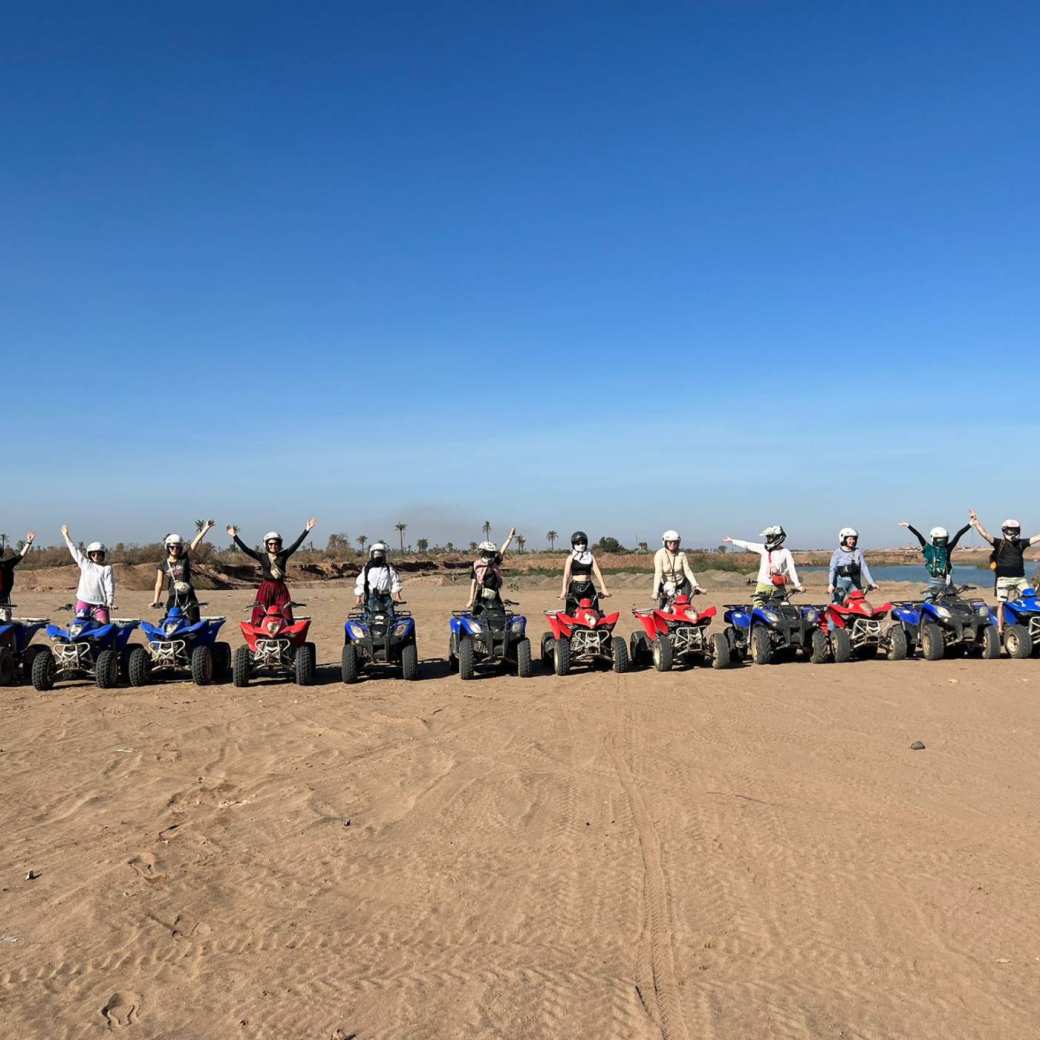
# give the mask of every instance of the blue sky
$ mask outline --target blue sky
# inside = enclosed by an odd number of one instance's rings
[[[0,344],[9,380],[2,530],[36,526],[49,542],[64,519],[78,536],[146,541],[207,514],[253,534],[320,516],[319,542],[334,531],[390,536],[394,520],[408,521],[408,539],[470,541],[486,517],[500,535],[513,522],[537,545],[548,528],[651,541],[672,525],[694,546],[782,521],[796,545],[828,544],[850,522],[874,545],[898,542],[897,519],[954,526],[973,504],[992,528],[1009,512],[1040,530],[1035,464],[1040,257],[1039,7],[1024,3],[732,3],[677,4],[390,4],[49,5],[46,12],[8,10],[0,43],[0,271]]]

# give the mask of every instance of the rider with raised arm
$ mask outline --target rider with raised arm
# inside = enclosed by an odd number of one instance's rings
[[[560,599],[565,600],[565,611],[572,615],[583,599],[591,599],[597,606],[599,598],[606,598],[610,596],[594,555],[589,551],[587,534],[582,531],[575,531],[571,537],[572,551],[568,557],[564,569]]]
[[[111,566],[105,563],[107,551],[103,543],[96,541],[87,545],[85,555],[72,540],[68,525],[62,525],[61,532],[70,553],[80,570],[80,576],[76,596],[75,611],[77,615],[90,615],[100,624],[107,624],[110,620],[110,610],[114,607],[115,587],[114,576]]]
[[[0,561],[0,622],[10,622],[12,615],[10,595],[13,589],[15,576],[13,571],[24,559],[31,549],[36,536],[34,531],[28,531],[25,537],[24,543],[20,551],[10,556],[4,556]]]
[[[200,621],[200,606],[192,578],[191,556],[215,524],[211,518],[199,530],[186,550],[181,534],[171,533],[164,538],[165,557],[158,567],[151,607],[162,606],[161,597],[163,583],[169,583],[165,608],[167,612],[174,606],[179,606],[192,625]]]
[[[503,581],[502,566],[503,558],[517,533],[514,526],[500,548],[490,541],[482,541],[478,547],[478,559],[473,563],[467,610],[479,609],[483,599],[492,600],[499,598]]]
[[[873,580],[862,549],[858,545],[859,536],[856,530],[846,526],[839,533],[839,547],[833,552],[829,566],[828,591],[832,596],[835,603],[844,604],[853,589],[865,592],[878,587]]]
[[[771,525],[761,532],[764,544],[737,539],[727,536],[723,541],[759,555],[760,561],[755,590],[752,599],[754,606],[762,606],[779,591],[790,585],[797,591],[803,591],[792,555],[784,545],[786,533],[781,525]]]
[[[982,538],[992,546],[991,564],[995,572],[995,593],[998,600],[998,624],[1002,631],[1004,626],[1004,604],[1019,597],[1026,588],[1033,587],[1025,575],[1024,551],[1040,541],[1040,535],[1022,539],[1020,521],[1008,518],[1002,525],[1000,539],[995,538],[987,531],[974,509],[969,512],[969,521]]]
[[[653,583],[651,597],[657,599],[658,609],[663,609],[679,595],[691,596],[695,592],[703,592],[692,570],[685,552],[680,550],[681,538],[676,530],[668,530],[662,534],[662,548],[655,553]]]
[[[379,541],[370,546],[368,560],[359,573],[354,586],[355,605],[360,606],[373,613],[385,608],[386,601],[392,599],[396,604],[401,602],[402,584],[397,570],[389,564],[387,544]]]
[[[970,523],[963,526],[951,539],[946,528],[939,526],[933,527],[929,533],[929,541],[912,525],[906,521],[900,521],[899,526],[908,529],[917,539],[920,544],[924,561],[929,577],[927,585],[926,598],[932,598],[948,589],[952,583],[952,552],[962,537],[971,527]]]
[[[262,578],[252,612],[252,625],[259,625],[269,607],[280,608],[288,620],[292,621],[291,597],[285,581],[289,559],[299,548],[318,522],[314,516],[308,520],[302,533],[290,546],[284,548],[281,534],[275,531],[268,532],[264,537],[264,551],[260,552],[252,549],[241,540],[236,525],[228,524],[226,530],[240,550],[258,562],[260,566]]]

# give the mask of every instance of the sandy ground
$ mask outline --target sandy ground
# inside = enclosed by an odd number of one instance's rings
[[[315,616],[323,684],[198,688],[182,683],[106,693],[80,683],[43,696],[26,687],[0,691],[0,1035],[21,1040],[120,1036],[173,1039],[556,1038],[1033,1038],[1040,1034],[1040,771],[1040,661],[863,662],[841,666],[796,663],[728,671],[487,678],[465,684],[431,660],[423,682],[369,681],[347,689],[337,677],[344,586],[297,590]],[[457,588],[413,588],[423,658],[444,655],[447,612],[459,601]],[[207,593],[211,612],[238,618],[248,593]],[[552,593],[538,590],[519,595],[537,634]],[[23,613],[54,611],[67,595],[19,595]],[[615,597],[628,633],[635,589]],[[120,613],[143,612],[146,594],[126,593]]]

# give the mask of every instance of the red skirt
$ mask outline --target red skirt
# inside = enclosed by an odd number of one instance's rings
[[[283,611],[291,622],[293,618],[291,608],[287,608],[292,599],[286,583],[279,580],[264,580],[258,588],[252,615],[252,623],[255,627],[261,623],[269,607],[273,606],[287,609]]]

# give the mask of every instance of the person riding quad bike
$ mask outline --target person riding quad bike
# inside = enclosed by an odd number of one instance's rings
[[[61,532],[71,556],[80,568],[80,574],[74,610],[78,617],[91,617],[102,625],[110,621],[110,610],[114,606],[115,586],[112,568],[104,562],[108,553],[105,545],[98,541],[87,544],[85,555],[72,540],[67,525],[62,525]]]
[[[751,542],[726,536],[723,541],[759,555],[760,561],[755,590],[752,599],[753,606],[762,607],[779,591],[790,585],[797,591],[803,591],[792,555],[784,545],[787,534],[781,525],[772,525],[763,530],[760,535],[764,540],[764,544]]]
[[[182,535],[170,532],[164,539],[166,555],[157,570],[152,607],[162,607],[161,595],[163,584],[168,583],[165,607],[167,614],[173,607],[177,606],[192,625],[200,622],[200,606],[192,578],[191,555],[215,524],[211,518],[205,522],[187,548]]]
[[[970,523],[963,526],[951,539],[946,528],[939,526],[933,527],[929,533],[929,541],[912,525],[906,521],[900,521],[899,526],[908,529],[917,539],[921,547],[925,566],[929,577],[925,594],[926,598],[932,598],[937,595],[943,594],[952,586],[952,553],[962,537],[971,527]]]
[[[689,563],[685,552],[680,550],[681,538],[676,530],[668,530],[662,534],[662,548],[655,553],[653,583],[651,597],[657,600],[658,609],[663,610],[671,604],[678,595],[690,596],[703,591],[700,587]]]
[[[478,558],[473,563],[468,602],[465,609],[477,615],[487,606],[496,606],[501,599],[501,590],[503,582],[502,564],[504,556],[516,535],[516,530],[514,526],[500,548],[487,539],[478,545]]]
[[[276,531],[271,531],[264,535],[264,552],[259,552],[251,548],[240,539],[237,526],[228,523],[226,530],[241,551],[259,563],[262,577],[252,612],[251,625],[260,626],[270,607],[279,608],[288,622],[292,623],[291,596],[285,581],[289,559],[299,548],[318,522],[313,516],[308,520],[302,533],[289,547],[284,548],[281,534]]]
[[[1025,576],[1024,551],[1040,541],[1040,535],[1022,539],[1020,521],[1009,518],[1003,522],[999,540],[989,534],[974,509],[969,512],[969,521],[982,538],[994,548],[990,556],[990,564],[995,576],[994,591],[998,601],[998,626],[1002,634],[1005,626],[1004,607],[1005,603],[1019,598],[1026,589],[1032,588],[1032,584]]]
[[[566,561],[559,598],[565,601],[565,613],[572,615],[583,600],[588,599],[597,610],[600,599],[610,596],[595,558],[588,548],[588,535],[583,531],[575,531],[571,537],[572,550]]]
[[[388,549],[384,542],[379,541],[370,546],[368,560],[359,573],[354,586],[355,606],[362,606],[369,612],[385,611],[391,602],[401,603],[402,584],[397,570],[389,564],[387,557]]]
[[[858,547],[859,534],[854,528],[846,527],[839,532],[839,546],[833,553],[830,561],[828,580],[828,591],[832,596],[832,601],[839,604],[844,604],[850,593],[855,590],[865,593],[878,587],[872,578],[862,549]]]
[[[13,571],[24,559],[31,549],[36,536],[34,531],[28,531],[25,537],[24,543],[20,551],[10,556],[4,556],[0,561],[0,622],[10,622],[12,617],[11,605],[11,593],[13,589],[15,576]]]

